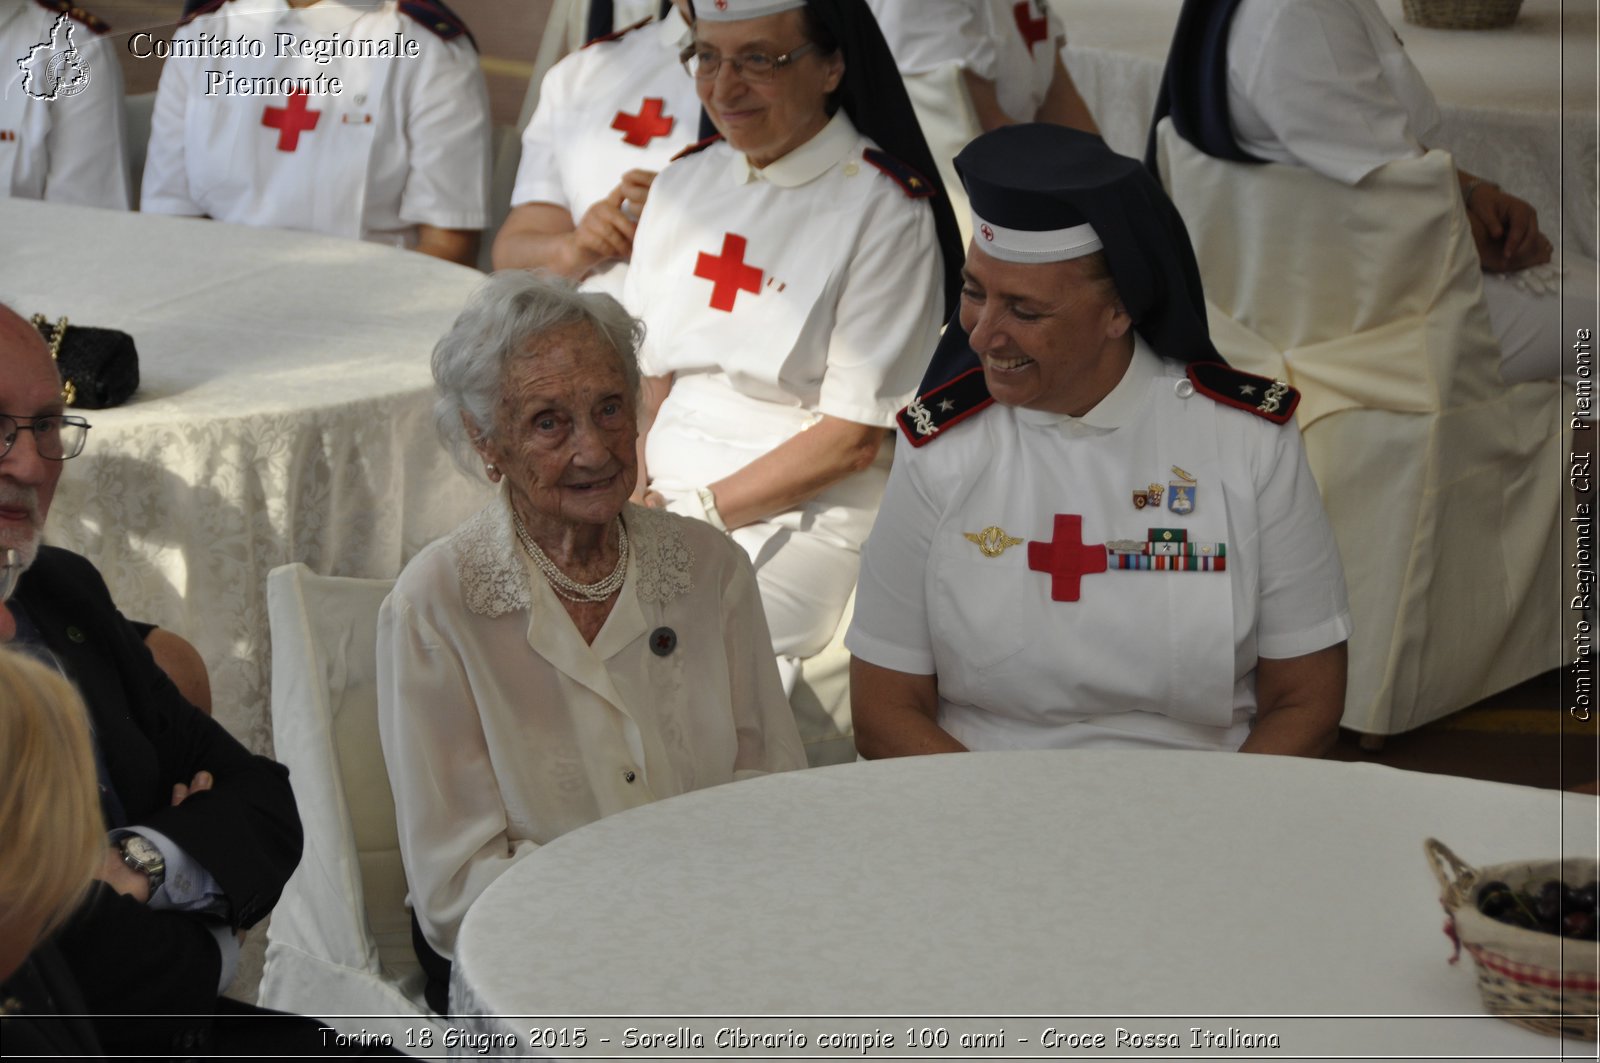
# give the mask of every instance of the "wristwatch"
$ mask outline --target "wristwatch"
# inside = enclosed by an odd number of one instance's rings
[[[164,859],[160,851],[152,842],[138,834],[129,834],[118,840],[117,844],[123,860],[128,867],[147,876],[149,883],[150,895],[154,895],[164,882],[166,871]]]

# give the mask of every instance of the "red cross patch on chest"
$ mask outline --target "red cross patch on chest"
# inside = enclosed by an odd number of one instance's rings
[[[1047,573],[1052,577],[1052,600],[1059,602],[1079,601],[1081,576],[1107,572],[1107,550],[1103,544],[1084,544],[1082,540],[1082,517],[1078,515],[1057,515],[1054,519],[1054,542],[1032,542],[1028,544],[1028,563],[1031,570]]]
[[[669,135],[675,125],[675,119],[664,114],[664,100],[660,98],[644,98],[637,116],[619,110],[611,125],[612,129],[624,132],[623,143],[642,148],[647,147],[653,139]]]
[[[744,291],[759,295],[764,271],[743,263],[748,240],[736,234],[726,233],[724,239],[721,257],[705,252],[699,253],[693,276],[714,282],[709,306],[714,309],[732,313],[739,292]]]
[[[1036,44],[1046,39],[1048,35],[1048,19],[1043,16],[1034,18],[1031,0],[1023,0],[1014,5],[1014,14],[1018,28],[1032,55]]]
[[[297,150],[300,133],[315,130],[322,112],[308,109],[309,94],[298,88],[289,94],[285,108],[266,106],[262,119],[262,126],[279,130],[277,149],[281,151],[293,152]]]

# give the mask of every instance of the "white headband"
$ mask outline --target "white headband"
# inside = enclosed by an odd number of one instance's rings
[[[695,0],[695,13],[697,18],[709,21],[731,21],[752,19],[806,6],[805,0]]]
[[[1003,261],[1019,263],[1044,263],[1065,261],[1085,256],[1102,249],[1103,245],[1092,225],[1086,223],[1062,229],[1046,231],[1031,231],[1011,229],[985,221],[974,211],[972,215],[974,243],[991,257]]]

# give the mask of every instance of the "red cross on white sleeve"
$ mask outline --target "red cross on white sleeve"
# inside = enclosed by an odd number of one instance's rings
[[[1019,30],[1029,49],[1031,56],[1036,44],[1046,39],[1048,35],[1048,19],[1042,16],[1037,18],[1033,16],[1032,0],[1022,0],[1014,5],[1014,14]]]
[[[732,313],[739,291],[745,291],[759,295],[764,275],[763,271],[743,263],[748,240],[740,235],[726,233],[720,258],[703,251],[699,254],[694,276],[714,282],[709,305],[714,309]]]

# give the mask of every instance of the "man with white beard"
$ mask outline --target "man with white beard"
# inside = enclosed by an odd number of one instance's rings
[[[89,426],[64,408],[59,375],[39,332],[26,320],[0,303],[0,551],[14,551],[24,570],[9,601],[0,607],[0,639],[54,668],[75,684],[89,709],[108,841],[95,889],[54,940],[90,1014],[121,1017],[94,1026],[107,1053],[188,1057],[226,1051],[234,1031],[246,1029],[247,1045],[279,1055],[298,1053],[295,1042],[308,1019],[265,1024],[218,996],[231,977],[241,932],[266,917],[299,859],[302,830],[285,768],[250,752],[184,698],[154,661],[134,627],[117,611],[98,572],[86,559],[40,542],[64,463],[82,451]]]

